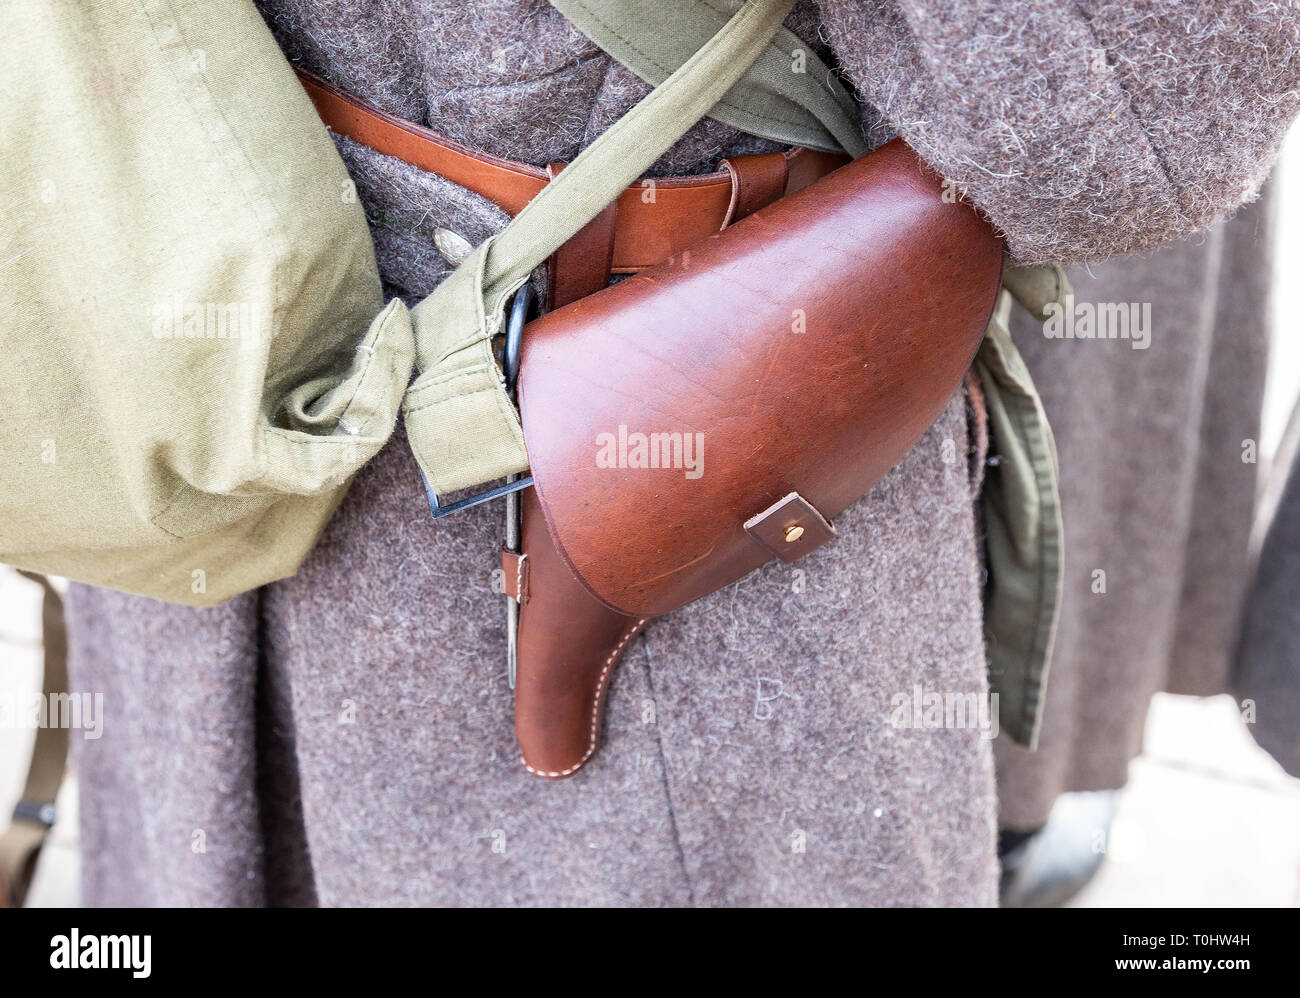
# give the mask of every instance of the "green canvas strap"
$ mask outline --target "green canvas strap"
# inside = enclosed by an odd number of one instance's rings
[[[719,31],[649,95],[577,157],[502,232],[481,244],[446,281],[412,310],[419,375],[407,391],[403,406],[410,445],[433,490],[442,495],[526,470],[528,460],[519,418],[505,391],[502,375],[491,349],[491,337],[500,329],[504,304],[530,273],[654,163],[682,134],[711,110],[764,51],[795,0],[749,0]]]
[[[1004,288],[976,357],[975,367],[984,397],[990,436],[996,447],[997,463],[986,470],[981,496],[989,582],[985,593],[984,622],[990,689],[997,694],[1001,729],[1016,742],[1031,747],[1036,745],[1061,599],[1064,537],[1060,504],[1058,462],[1054,438],[1036,387],[1009,331],[1013,299],[1041,320],[1047,304],[1068,294],[1069,284],[1059,267],[1008,268],[1004,273]]]
[[[63,780],[68,742],[68,730],[55,722],[37,729],[22,795],[9,826],[0,835],[0,906],[20,906],[24,903],[35,869],[37,859],[53,822],[55,800]],[[67,692],[67,637],[61,596],[44,576],[21,570],[21,574],[42,586],[44,593],[43,608],[44,668],[43,691],[48,705],[52,696]]]
[[[861,127],[859,106],[831,70],[799,38],[782,26],[740,80],[708,111],[708,116],[746,132],[786,144],[834,152],[844,151],[856,159],[868,151]],[[675,0],[668,16],[662,0],[552,0],[550,4],[607,53],[651,85],[659,85],[719,30],[735,9],[733,0]]]

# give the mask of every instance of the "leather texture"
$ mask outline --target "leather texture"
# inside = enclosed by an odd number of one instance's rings
[[[803,191],[764,208],[681,256],[548,314],[525,328],[519,394],[535,486],[523,495],[522,572],[517,558],[502,562],[520,599],[515,727],[526,768],[540,777],[556,779],[578,772],[596,750],[608,684],[622,655],[649,620],[742,577],[775,555],[793,561],[835,537],[829,519],[865,493],[925,431],[961,382],[996,304],[1004,248],[990,227],[967,205],[945,201],[941,186],[907,146],[896,140]],[[634,434],[665,436],[633,461]]]
[[[939,182],[899,140],[832,173],[845,158],[804,150],[729,158],[714,175],[646,180],[629,188],[565,244],[549,261],[550,313],[526,327],[519,395],[535,486],[522,499],[522,553],[502,552],[505,592],[519,603],[516,731],[525,768],[544,779],[566,778],[595,752],[608,684],[622,655],[649,620],[728,584],[775,556],[793,560],[834,538],[829,519],[865,493],[932,423],[968,367],[994,304],[1001,273],[1003,246],[969,206],[944,200]],[[389,115],[301,70],[298,75],[326,125],[340,134],[473,190],[516,215],[565,165],[541,168],[479,153]],[[624,451],[627,433],[662,445],[635,458]],[[597,458],[602,441],[618,441],[613,465]],[[606,288],[611,273],[637,275]]]
[[[770,550],[746,532],[744,524],[793,491],[830,519],[868,491],[930,425],[960,383],[984,332],[999,289],[1004,247],[991,228],[968,204],[944,199],[942,186],[903,142],[895,140],[795,195],[787,196],[691,249],[688,261],[673,260],[533,321],[524,332],[519,398],[535,487],[560,555],[594,596],[618,613],[638,617],[660,615],[733,582],[770,558]],[[602,442],[634,434],[655,437],[677,458],[665,441],[693,439],[702,459],[698,474],[651,449],[648,463],[620,444],[616,461],[601,459]]]
[[[612,216],[616,221],[610,268],[614,274],[635,273],[687,248],[723,228],[733,218],[812,183],[847,161],[842,155],[798,148],[789,151],[731,158],[728,167],[714,173],[695,176],[654,178],[629,187],[615,202]],[[496,203],[511,216],[516,215],[551,179],[553,170],[474,151],[441,136],[431,130],[386,113],[305,70],[295,69],[322,120],[332,131],[467,188]],[[772,181],[779,171],[786,176],[780,188]]]

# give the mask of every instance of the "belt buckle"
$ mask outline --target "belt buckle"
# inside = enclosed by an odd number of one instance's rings
[[[526,282],[514,295],[507,327],[503,369],[506,391],[512,402],[515,402],[523,329],[534,299],[531,284]],[[500,497],[512,495],[533,484],[532,476],[509,475],[504,484],[452,503],[444,504],[432,487],[422,469],[419,470],[432,518],[439,519]]]

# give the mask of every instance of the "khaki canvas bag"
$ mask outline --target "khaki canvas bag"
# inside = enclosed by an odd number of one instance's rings
[[[400,300],[384,308],[368,227],[341,159],[272,37],[251,3],[211,4],[190,0],[136,0],[130,3],[18,4],[6,6],[0,80],[12,110],[0,125],[4,259],[0,443],[0,561],[179,603],[211,604],[294,571],[342,496],[347,481],[391,434],[415,355],[411,319]]]

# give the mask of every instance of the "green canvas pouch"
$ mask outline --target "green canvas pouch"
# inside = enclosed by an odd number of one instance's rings
[[[179,603],[210,604],[293,572],[314,542],[352,476],[390,437],[414,360],[412,321],[400,300],[384,307],[368,227],[343,164],[286,60],[250,2],[211,4],[193,0],[6,5],[0,79],[10,110],[0,123],[0,199],[5,217],[1,390],[5,402],[0,434],[0,561]]]

